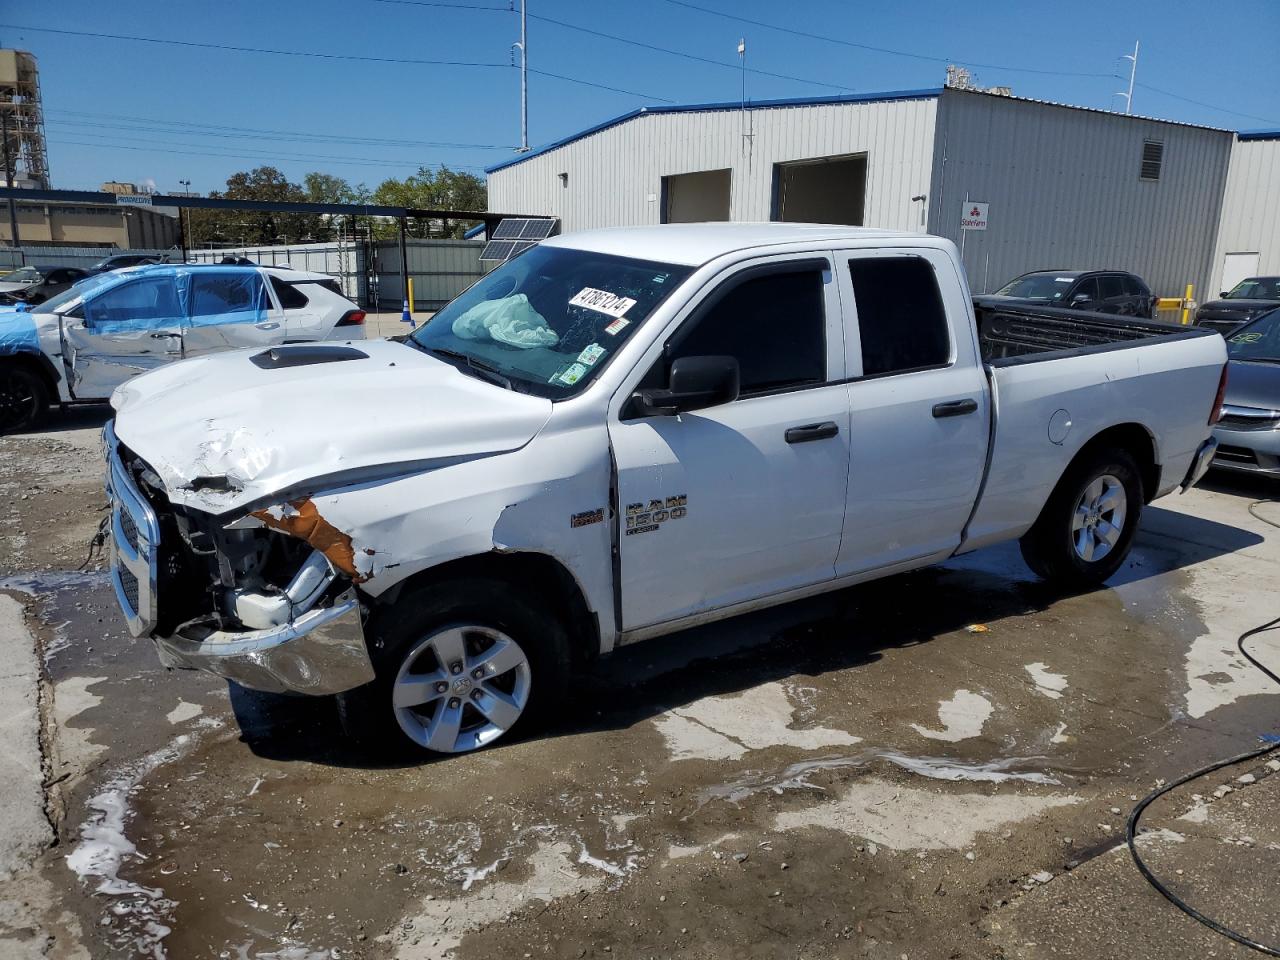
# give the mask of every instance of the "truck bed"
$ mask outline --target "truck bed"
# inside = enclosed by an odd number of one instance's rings
[[[1134,346],[1159,338],[1212,336],[1212,331],[1153,320],[1090,312],[1003,304],[989,298],[975,297],[973,301],[983,361],[997,367]]]

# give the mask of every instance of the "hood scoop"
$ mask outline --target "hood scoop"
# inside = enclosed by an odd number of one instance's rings
[[[262,369],[278,369],[363,359],[368,359],[368,354],[352,347],[344,346],[299,345],[294,346],[285,345],[271,348],[250,357],[250,362]]]

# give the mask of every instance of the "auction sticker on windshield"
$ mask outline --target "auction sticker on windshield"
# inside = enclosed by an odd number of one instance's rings
[[[637,301],[632,298],[619,296],[609,292],[592,288],[583,288],[568,302],[572,306],[579,306],[617,318],[622,318]]]
[[[578,357],[578,361],[588,366],[594,365],[605,353],[605,349],[596,343],[592,343],[581,351]]]

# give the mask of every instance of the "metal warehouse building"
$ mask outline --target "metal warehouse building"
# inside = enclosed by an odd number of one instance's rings
[[[1201,299],[1208,299],[1230,288],[1246,277],[1260,275],[1280,275],[1280,131],[1240,133],[1233,149],[1230,170],[1227,180],[1212,282]]]
[[[489,209],[531,211],[561,217],[564,232],[606,226],[711,220],[828,222],[930,232],[961,243],[974,291],[990,291],[1018,273],[1041,268],[1120,268],[1140,274],[1160,296],[1177,296],[1192,282],[1200,299],[1221,276],[1227,247],[1217,245],[1229,170],[1240,195],[1230,251],[1270,229],[1274,256],[1280,166],[1274,153],[1253,167],[1232,158],[1237,136],[1230,131],[994,94],[948,88],[808,99],[644,108],[489,168]],[[986,203],[986,229],[961,230],[961,219]],[[1253,191],[1267,191],[1271,210],[1255,215]]]

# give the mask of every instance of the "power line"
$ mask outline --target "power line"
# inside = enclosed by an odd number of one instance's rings
[[[375,2],[403,5],[450,9],[469,10],[492,12],[509,13],[514,11],[511,6],[502,7],[483,5],[446,3],[435,0],[375,0]]]
[[[62,146],[78,146],[99,149],[116,149],[206,157],[237,160],[250,165],[266,161],[301,163],[322,159],[331,164],[383,167],[419,167],[433,165],[420,159],[410,160],[383,160],[368,158],[335,157],[329,158],[311,155],[299,155],[291,156],[255,153],[251,159],[240,153],[219,152],[205,149],[188,150],[105,142],[86,142],[79,140],[50,139],[50,143]],[[449,167],[456,170],[483,170],[479,165],[459,165]]]
[[[1176,94],[1138,81],[1136,86],[1167,97],[1223,113],[1267,123],[1280,125],[1280,120],[1258,116],[1233,110]]]
[[[546,16],[528,13],[528,18],[597,37],[611,40],[648,50],[707,64],[723,67],[739,72],[743,69],[741,65],[672,49],[625,37],[603,32]],[[807,84],[842,91],[852,90],[850,86],[836,84],[754,68],[745,68],[748,73]],[[395,2],[408,3],[412,0],[395,0]]]
[[[142,118],[120,118],[140,121],[135,123],[119,123],[73,119],[57,119],[63,115],[69,116],[76,112],[67,111],[45,120],[46,124],[79,128],[89,128],[135,132],[162,133],[178,136],[260,140],[289,141],[322,145],[329,144],[346,144],[488,150],[512,150],[510,145],[475,144],[469,143],[380,139],[361,137],[346,137],[228,127],[207,128],[203,125],[164,121],[149,122]]]
[[[537,75],[561,80],[614,92],[640,97],[665,103],[672,103],[676,101],[662,97],[575,78],[530,67],[527,72]]]
[[[804,31],[776,24],[740,16],[682,0],[664,0],[668,3],[723,18],[809,39],[818,40],[847,47],[935,63],[956,63],[978,68],[1044,75],[1090,78],[1113,78],[1115,74],[1052,70],[976,62],[959,58],[937,57],[861,43]]]
[[[21,31],[31,31],[98,39],[105,39],[220,50],[234,52],[323,59],[423,66],[449,66],[510,69],[510,64],[494,62],[419,59],[379,57],[351,54],[336,54],[313,51],[285,50],[199,42],[195,41],[50,28],[0,23],[0,28]]]
[[[234,52],[323,59],[423,66],[450,66],[480,68],[515,69],[510,63],[377,57],[352,54],[335,54],[313,51],[283,50],[150,37],[101,33],[0,23],[0,28],[21,31],[32,31],[97,39],[105,39],[220,50]],[[666,102],[673,102],[668,99],[561,74],[529,70],[544,76],[599,89]]]

